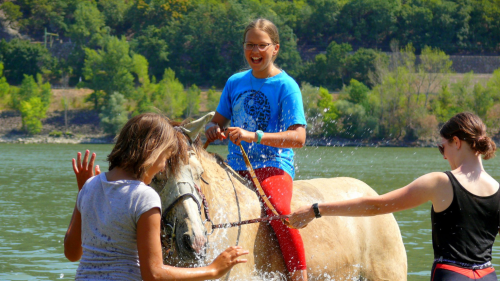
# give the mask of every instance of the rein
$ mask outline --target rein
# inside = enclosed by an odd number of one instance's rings
[[[288,219],[290,215],[281,215],[276,211],[274,207],[270,202],[263,190],[253,168],[245,151],[241,143],[239,146],[242,152],[243,158],[252,178],[253,182],[257,189],[259,195],[262,200],[266,205],[272,212],[275,216],[257,218],[243,221],[218,224],[213,224],[210,218],[208,210],[208,203],[204,195],[199,187],[195,183],[195,186],[199,194],[202,199],[206,221],[210,223],[212,232],[208,235],[212,234],[214,229],[221,228],[219,229],[228,228],[255,223],[266,222],[276,220],[282,220],[283,223],[289,227],[291,227],[287,219]],[[209,142],[207,141],[204,146],[205,150],[208,146]],[[204,179],[203,181],[208,184]],[[200,210],[201,213],[201,207]],[[199,204],[199,203],[195,200]]]
[[[206,221],[210,223],[212,231],[218,228],[229,228],[238,226],[248,224],[263,222],[277,220],[281,219],[282,220],[287,219],[290,215],[280,215],[268,217],[265,217],[236,222],[232,222],[219,224],[213,224],[209,214],[209,210],[208,203],[204,195],[199,187],[195,184],[196,189],[202,199]],[[178,198],[178,200],[174,201],[174,204],[180,200],[183,197],[189,194],[185,194],[185,195]],[[200,205],[197,200],[190,194],[188,195],[193,198],[198,204],[199,207]],[[201,206],[200,211],[201,213]]]

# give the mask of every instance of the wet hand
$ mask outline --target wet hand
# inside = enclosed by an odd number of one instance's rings
[[[85,183],[89,178],[93,177],[95,171],[95,175],[99,175],[101,172],[99,167],[97,164],[94,169],[94,165],[96,154],[93,152],[89,163],[89,150],[86,150],[84,158],[82,163],[81,155],[81,151],[77,153],[77,160],[72,159],[73,169],[77,180],[78,188],[79,192]]]
[[[239,145],[240,145],[241,141],[244,141],[248,143],[252,143],[255,139],[256,135],[255,136],[255,132],[250,132],[238,127],[229,127],[227,130],[227,134],[229,138],[234,144]]]
[[[290,215],[289,220],[290,223],[292,227],[298,229],[306,227],[308,223],[315,219],[315,215],[312,206],[303,206]]]
[[[218,139],[222,141],[222,140],[226,139],[226,136],[219,126],[219,125],[213,122],[209,122],[205,127],[205,135],[207,139],[207,141],[212,142]]]
[[[219,278],[226,274],[234,265],[241,263],[245,263],[248,261],[245,259],[239,259],[240,256],[248,254],[250,252],[247,250],[243,250],[241,246],[234,246],[228,248],[217,257],[210,265],[215,271],[216,278]]]

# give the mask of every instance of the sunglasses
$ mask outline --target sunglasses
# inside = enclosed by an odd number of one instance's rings
[[[439,152],[442,154],[440,155],[444,155],[444,145],[442,144],[440,144],[437,146],[439,150]]]

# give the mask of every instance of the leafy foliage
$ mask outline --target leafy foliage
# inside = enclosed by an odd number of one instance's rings
[[[16,90],[12,99],[14,108],[18,109],[21,113],[23,130],[30,134],[35,134],[40,133],[42,126],[41,119],[46,118],[46,113],[50,104],[51,97],[52,95],[50,83],[43,83],[41,75],[37,75],[37,81],[31,76],[26,75],[18,91]]]
[[[86,57],[83,72],[86,80],[80,86],[95,90],[92,98],[96,109],[100,109],[103,104],[106,105],[111,94],[115,91],[121,93],[127,98],[131,97],[134,90],[134,77],[132,73],[134,65],[129,49],[129,45],[125,38],[119,39],[113,36],[109,36],[104,39],[103,49],[97,51],[85,48]]]
[[[9,84],[18,85],[22,82],[24,75],[36,76],[39,73],[49,74],[56,66],[56,59],[52,57],[48,51],[43,45],[37,44],[32,44],[26,40],[14,39],[8,42],[3,39],[0,42],[0,61],[2,61],[4,65],[4,74]]]
[[[125,96],[117,92],[110,95],[108,104],[102,108],[99,116],[101,120],[101,125],[107,134],[115,135],[118,134],[121,129],[125,124],[128,120],[128,114],[125,108],[125,103],[126,101]]]

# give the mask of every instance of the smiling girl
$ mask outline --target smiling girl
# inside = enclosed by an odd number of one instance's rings
[[[247,169],[239,147],[240,143],[244,148],[266,195],[277,212],[282,215],[290,214],[294,172],[294,154],[292,148],[301,148],[306,142],[306,123],[300,89],[296,82],[283,70],[276,66],[275,61],[280,49],[278,30],[273,23],[265,19],[257,19],[247,26],[243,35],[243,48],[245,57],[251,69],[231,76],[226,84],[214,117],[206,127],[205,133],[208,141],[221,140],[227,137],[231,140],[229,147],[228,162],[230,166],[244,177],[251,181],[250,175]],[[281,221],[275,220],[270,223],[276,233],[284,259],[292,280],[307,280],[305,256],[302,238],[297,230],[288,228]],[[267,216],[273,216],[272,211],[266,208]],[[221,128],[226,128],[230,122],[230,126],[225,133]]]

